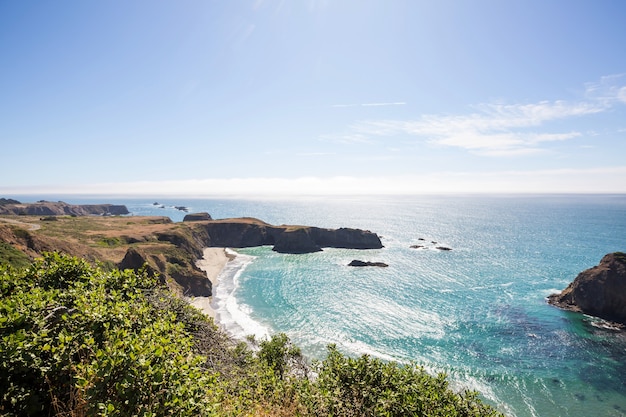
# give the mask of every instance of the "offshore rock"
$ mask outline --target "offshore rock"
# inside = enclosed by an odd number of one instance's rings
[[[375,262],[356,260],[352,260],[348,265],[348,266],[359,267],[365,267],[369,266],[378,267],[388,267],[388,264],[381,262]]]
[[[626,253],[616,252],[604,256],[598,265],[580,273],[570,285],[559,294],[553,294],[548,297],[548,302],[564,309],[583,313],[621,324],[626,324]]]

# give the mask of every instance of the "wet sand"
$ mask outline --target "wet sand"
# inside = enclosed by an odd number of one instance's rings
[[[231,258],[231,256],[227,254],[225,248],[205,248],[203,252],[203,258],[197,261],[197,266],[206,273],[208,279],[211,281],[213,290],[218,284],[218,276],[227,263]],[[215,318],[215,312],[211,305],[213,297],[193,297],[188,300],[190,304],[201,310],[210,317]]]

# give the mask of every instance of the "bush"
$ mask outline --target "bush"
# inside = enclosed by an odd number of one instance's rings
[[[283,333],[261,342],[256,354],[244,343],[235,343],[200,312],[158,286],[157,279],[142,271],[106,271],[83,260],[53,253],[46,255],[27,268],[17,271],[7,266],[0,266],[0,415],[15,416],[166,416],[243,416],[411,416],[496,416],[497,412],[480,402],[475,393],[457,394],[449,389],[445,375],[431,376],[417,366],[388,363],[366,356],[351,358],[343,355],[333,346],[329,346],[328,357],[314,368],[316,378],[312,379],[299,349]]]
[[[434,377],[430,375],[421,367],[414,365],[401,365],[395,362],[384,362],[366,355],[356,358],[350,358],[340,353],[332,344],[328,349],[328,357],[320,364],[318,378],[305,392],[303,400],[308,406],[311,415],[320,416],[439,416],[443,417],[460,416],[496,416],[500,414],[488,406],[483,404],[477,397],[477,393],[469,392],[458,394],[449,389],[445,373]]]
[[[12,415],[51,415],[62,413],[96,415],[203,415],[211,409],[206,389],[212,377],[202,366],[204,358],[192,351],[192,337],[170,311],[156,309],[145,297],[145,290],[155,289],[156,281],[145,274],[117,270],[105,273],[82,260],[57,254],[48,254],[20,274],[12,274],[6,269],[0,272],[2,295],[0,306],[0,412]]]

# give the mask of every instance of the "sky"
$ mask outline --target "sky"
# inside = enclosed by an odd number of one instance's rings
[[[231,0],[0,1],[0,197],[28,194],[169,195],[193,196],[234,195],[480,193],[626,193],[626,2],[621,0]]]

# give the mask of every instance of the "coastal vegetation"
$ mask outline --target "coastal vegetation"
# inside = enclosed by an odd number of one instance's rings
[[[216,327],[212,320],[177,297],[146,270],[121,270],[56,252],[48,252],[26,267],[0,266],[0,411],[1,415],[108,416],[206,416],[253,416],[327,416],[493,416],[501,415],[471,392],[457,393],[450,389],[445,375],[430,375],[417,365],[386,362],[366,355],[356,358],[346,356],[330,345],[326,359],[310,364],[283,333],[268,340],[244,342],[233,340]]]

